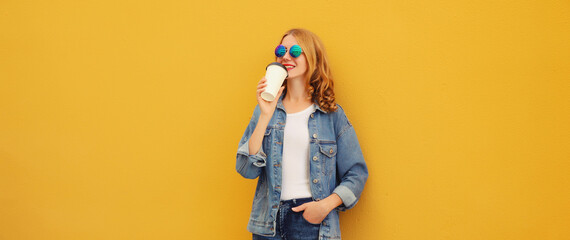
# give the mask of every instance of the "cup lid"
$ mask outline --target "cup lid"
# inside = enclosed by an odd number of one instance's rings
[[[279,66],[284,69],[287,74],[286,79],[288,76],[288,72],[286,67],[280,63],[278,62],[273,62],[269,64],[268,64],[266,68],[266,71],[268,67],[272,65],[276,65]]]

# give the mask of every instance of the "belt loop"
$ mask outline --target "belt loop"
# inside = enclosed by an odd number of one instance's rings
[[[293,204],[296,205],[297,205],[296,200],[298,199],[293,199]]]

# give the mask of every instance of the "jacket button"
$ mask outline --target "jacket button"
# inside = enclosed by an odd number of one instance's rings
[[[317,155],[316,157],[315,155],[313,158],[314,161],[317,161],[318,159]]]
[[[317,134],[315,134],[317,133],[313,134],[313,138],[317,138]]]
[[[331,148],[329,152],[332,154],[333,153],[333,149]]]
[[[314,184],[318,183],[318,179],[313,179],[313,183],[316,183]]]
[[[313,118],[314,118],[314,114],[311,114],[310,117]]]

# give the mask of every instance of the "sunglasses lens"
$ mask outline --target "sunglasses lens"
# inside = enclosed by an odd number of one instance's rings
[[[287,50],[286,49],[283,45],[278,45],[275,50],[275,55],[278,57],[283,57],[285,54]]]
[[[290,48],[290,55],[295,58],[299,57],[302,53],[302,50],[300,46],[299,45],[295,45]]]

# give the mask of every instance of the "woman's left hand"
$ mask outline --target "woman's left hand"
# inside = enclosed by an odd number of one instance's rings
[[[331,194],[330,196],[320,201],[314,201],[302,204],[302,205],[292,208],[293,211],[297,212],[304,211],[303,216],[308,222],[315,224],[320,224],[324,219],[333,209],[342,204],[342,200],[335,194]]]

